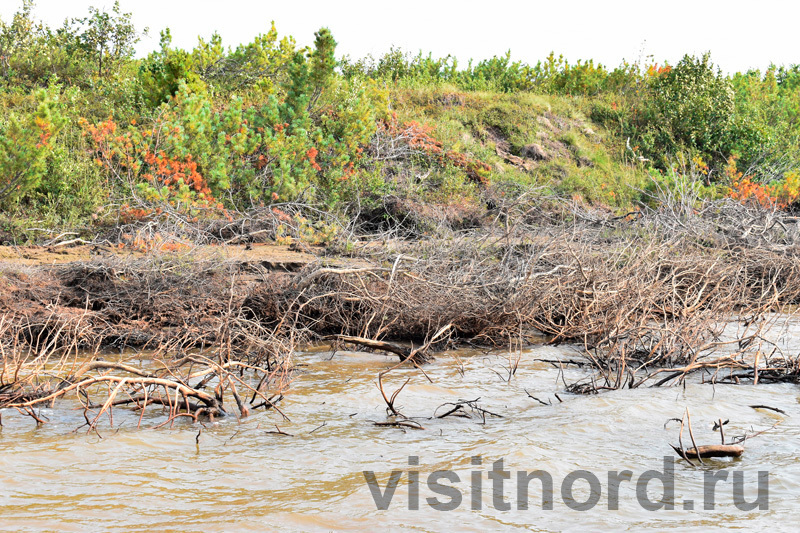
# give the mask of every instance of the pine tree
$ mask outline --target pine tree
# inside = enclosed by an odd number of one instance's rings
[[[311,64],[310,83],[313,88],[313,92],[309,102],[309,109],[314,105],[322,92],[331,82],[337,62],[335,58],[335,49],[337,44],[328,28],[323,27],[319,31],[315,33],[315,49],[311,55]]]
[[[310,96],[311,78],[305,54],[299,51],[294,54],[293,60],[289,68],[290,81],[285,100],[281,110],[281,114],[285,122],[289,124],[292,133],[296,133],[300,130],[308,130],[310,123],[308,115],[308,110],[310,103]]]

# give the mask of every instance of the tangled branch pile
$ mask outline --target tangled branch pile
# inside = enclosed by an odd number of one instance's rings
[[[800,271],[797,220],[779,213],[729,202],[704,205],[700,210],[667,198],[658,210],[642,210],[619,218],[548,199],[518,199],[496,205],[496,222],[478,231],[444,234],[436,239],[362,246],[358,260],[336,266],[317,260],[295,273],[258,270],[243,264],[168,259],[155,256],[133,262],[114,259],[7,273],[0,299],[0,334],[3,363],[0,375],[0,408],[17,408],[37,418],[36,408],[73,393],[83,405],[90,428],[115,405],[165,406],[170,418],[224,415],[226,393],[244,415],[248,409],[241,395],[250,396],[250,406],[273,407],[291,377],[291,353],[305,343],[332,337],[388,351],[420,362],[429,352],[461,341],[492,346],[521,345],[544,333],[552,343],[580,343],[597,374],[570,387],[577,392],[677,383],[693,371],[710,370],[712,380],[795,381],[800,377],[799,355],[788,352],[774,335],[775,325],[785,324],[788,309],[800,302]],[[108,346],[150,349],[151,369],[99,358]]]
[[[56,400],[71,397],[79,402],[91,431],[106,414],[113,422],[113,407],[130,406],[141,412],[140,424],[146,408],[157,405],[168,415],[165,425],[181,417],[220,417],[231,413],[224,402],[235,403],[239,416],[247,416],[251,409],[274,408],[291,379],[291,355],[302,338],[296,329],[281,336],[242,316],[235,304],[241,301],[234,282],[225,283],[224,271],[200,262],[188,265],[151,260],[128,263],[117,261],[71,265],[54,270],[12,275],[13,285],[5,288],[4,313],[0,319],[0,408],[14,408],[42,423],[45,418],[39,409],[53,405]],[[134,354],[110,349],[136,347]]]
[[[797,356],[788,357],[767,334],[779,315],[800,300],[797,234],[788,227],[790,217],[729,202],[681,212],[665,201],[661,210],[638,212],[625,217],[599,217],[563,204],[561,213],[540,204],[508,208],[502,214],[508,221],[505,232],[454,235],[448,240],[417,242],[395,251],[380,249],[369,267],[336,269],[311,266],[281,287],[256,288],[243,304],[260,320],[273,324],[290,308],[297,322],[315,333],[425,342],[435,331],[450,324],[452,336],[483,344],[504,346],[511,342],[524,343],[532,333],[549,335],[552,343],[575,342],[583,344],[602,381],[576,385],[576,391],[639,386],[665,370],[674,368],[672,379],[703,368],[738,369],[755,378],[760,357],[762,378],[793,379],[797,376]]]

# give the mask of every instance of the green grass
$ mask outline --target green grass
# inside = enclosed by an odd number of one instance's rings
[[[492,167],[490,180],[544,186],[561,195],[576,196],[589,203],[619,209],[627,208],[637,201],[649,178],[646,169],[625,158],[625,143],[586,117],[589,102],[581,98],[520,93],[512,94],[458,91],[451,86],[392,90],[391,99],[400,121],[416,121],[432,128],[432,135],[442,142],[445,149],[457,151],[479,159]],[[497,154],[493,136],[499,134],[507,143],[507,151],[516,156],[521,154],[524,146],[535,143],[543,146],[552,156],[552,160],[533,163],[531,170],[522,169]],[[449,186],[441,191],[444,195],[467,192],[454,179],[440,180]]]

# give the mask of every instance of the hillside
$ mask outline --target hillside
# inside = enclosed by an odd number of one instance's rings
[[[0,236],[5,243],[45,242],[68,232],[85,239],[124,244],[145,227],[144,248],[175,238],[200,243],[227,238],[205,229],[266,216],[278,221],[271,238],[323,242],[353,223],[359,232],[397,229],[411,236],[496,222],[498,208],[526,199],[569,199],[588,208],[623,213],[656,203],[660,193],[690,189],[698,199],[732,198],[770,208],[791,209],[800,194],[800,71],[797,65],[771,67],[768,71],[723,75],[708,56],[686,56],[676,65],[625,63],[613,69],[588,61],[570,62],[554,54],[534,64],[510,61],[510,54],[460,67],[452,57],[414,56],[395,49],[378,58],[337,58],[335,37],[325,27],[316,33],[313,48],[299,48],[292,37],[281,37],[274,25],[249,43],[227,48],[216,34],[189,50],[173,47],[169,30],[161,31],[161,50],[139,59],[134,53],[141,34],[116,4],[109,12],[93,8],[56,30],[36,21],[33,2],[25,0],[12,21],[0,21],[0,125]]]

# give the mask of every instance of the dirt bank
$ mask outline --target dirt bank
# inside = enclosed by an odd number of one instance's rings
[[[573,343],[579,345],[595,373],[589,379],[566,385],[572,392],[593,393],[601,390],[676,385],[695,372],[714,382],[800,381],[800,356],[780,350],[780,341],[767,334],[800,304],[800,237],[772,212],[746,212],[739,205],[723,204],[698,212],[694,209],[600,217],[590,212],[550,213],[527,205],[499,231],[491,228],[410,241],[385,238],[365,246],[350,239],[327,248],[256,243],[192,247],[191,252],[145,253],[104,245],[68,247],[5,249],[0,271],[0,346],[6,355],[4,367],[33,377],[6,386],[7,405],[24,406],[47,402],[52,390],[66,383],[137,383],[136,395],[159,387],[202,402],[188,411],[222,413],[221,399],[205,392],[206,376],[216,375],[219,386],[232,388],[240,370],[253,367],[257,380],[246,385],[261,393],[268,382],[279,395],[292,372],[292,353],[311,342],[353,343],[391,352],[418,365],[432,352],[459,344],[517,350],[529,342]],[[155,350],[164,364],[158,374],[146,374],[98,360],[87,362],[77,382],[70,354],[113,346]],[[39,375],[51,374],[57,358],[63,374],[47,382],[37,381]]]
[[[199,246],[186,253],[148,253],[102,246],[84,245],[69,247],[0,247],[0,315],[6,321],[28,329],[27,337],[39,337],[41,341],[56,335],[59,345],[76,341],[83,347],[95,344],[141,346],[178,335],[187,337],[189,343],[214,340],[222,318],[240,308],[255,286],[289,280],[296,273],[312,265],[320,267],[341,267],[359,264],[355,260],[325,257],[322,248],[286,246],[271,244]]]
[[[45,266],[77,262],[89,262],[94,260],[114,258],[128,260],[140,259],[154,254],[153,253],[103,245],[79,245],[58,247],[48,246],[0,246],[0,270],[12,269],[16,266]],[[193,247],[191,256],[196,259],[203,259],[225,261],[233,261],[251,265],[260,264],[267,268],[295,270],[303,265],[316,261],[322,250],[318,247],[303,246],[302,248],[265,243],[255,243],[246,245],[202,246]],[[181,256],[180,251],[169,255]]]

